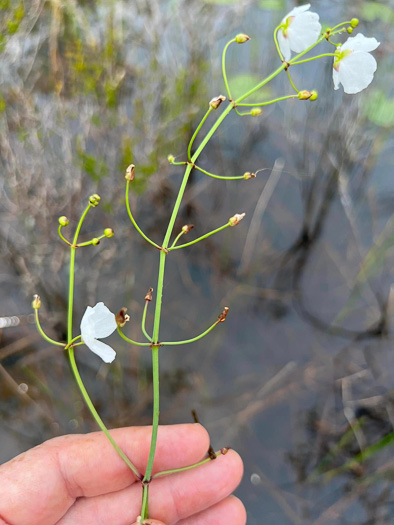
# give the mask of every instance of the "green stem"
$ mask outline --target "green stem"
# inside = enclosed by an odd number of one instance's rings
[[[145,484],[143,485],[142,502],[142,509],[144,509],[144,513],[142,514],[141,515],[142,520],[148,519],[149,515],[148,503],[149,501],[149,484]]]
[[[35,309],[35,319],[37,327],[38,330],[42,337],[48,342],[54,345],[59,346],[65,347],[67,345],[64,343],[62,343],[54,340],[47,336],[43,330],[40,324],[38,312],[38,309]]]
[[[181,237],[181,236],[185,234],[184,230],[183,232],[182,230],[177,236],[174,241],[173,244],[172,244],[170,249],[171,249],[176,246],[176,245],[178,241]]]
[[[214,234],[219,232],[228,227],[231,226],[230,223],[226,223],[226,224],[202,236],[194,240],[184,244],[169,248],[168,251],[171,251],[187,247],[197,243],[206,238]]]
[[[298,98],[298,95],[287,95],[289,96],[285,96],[265,102],[253,104],[245,103],[238,104],[238,107],[255,107],[269,105],[277,102],[294,98]]]
[[[106,436],[115,450],[127,465],[137,477],[139,479],[143,478],[142,477],[138,470],[120,448],[112,437],[96,410],[90,398],[84,385],[78,370],[75,359],[74,352],[73,348],[71,346],[68,350],[69,357],[72,369],[78,386],[86,404],[95,420],[100,428]]]
[[[118,325],[117,330],[122,339],[131,344],[138,346],[146,347],[150,347],[151,345],[151,343],[145,343],[137,342],[129,338],[122,332],[120,327]]]
[[[346,25],[351,25],[351,21],[346,21],[344,22],[343,22],[331,28],[330,27],[331,32],[340,27]]]
[[[158,427],[159,421],[159,346],[152,346],[152,358],[153,380],[153,397],[154,395],[153,404],[153,414],[152,431],[150,452],[147,466],[143,481],[150,481],[152,472],[155,453],[157,441]]]
[[[288,79],[292,87],[296,93],[299,93],[299,91],[294,84],[288,69],[286,69],[286,73],[288,77]]]
[[[292,62],[292,65],[297,65],[312,61],[318,59],[325,57],[335,57],[335,54],[333,53],[326,53],[317,56],[302,60],[294,62]]]
[[[232,99],[231,94],[227,77],[226,70],[226,56],[227,50],[231,43],[237,42],[235,38],[231,40],[225,45],[222,55],[222,72],[224,81],[229,99]]]
[[[187,153],[189,162],[191,159],[191,149],[194,141],[205,121],[213,109],[210,105],[209,108],[198,126],[195,131],[189,143]]]
[[[276,47],[278,53],[281,60],[284,61],[283,55],[282,55],[279,44],[277,38],[277,33],[281,26],[279,26],[275,28],[274,33],[274,40]]]
[[[162,342],[161,345],[164,346],[182,345],[185,344],[192,343],[202,338],[214,329],[219,323],[219,321],[216,321],[215,323],[202,333],[194,338],[182,341],[170,342]]]
[[[211,461],[212,461],[221,455],[223,455],[223,451],[217,451],[219,452],[215,452],[216,458],[211,458],[209,457],[195,464],[188,466],[175,469],[168,470],[159,472],[153,475],[152,478],[153,479],[160,477],[190,470],[210,462]]]
[[[136,229],[144,239],[156,248],[160,250],[161,248],[153,241],[146,236],[139,227],[136,222],[131,212],[129,200],[129,192],[130,182],[128,179],[126,186],[126,193],[125,197],[126,205],[129,217],[132,223]]]
[[[221,176],[213,174],[201,168],[196,165],[194,165],[194,168],[203,173],[213,178],[225,180],[237,180],[246,178],[242,175],[243,176],[232,176],[234,177],[228,176]]]
[[[64,242],[70,246],[71,246],[71,244],[63,235],[61,229],[62,229],[62,225],[59,225],[58,232],[59,236]]]
[[[89,203],[82,215],[77,226],[74,236],[73,243],[70,249],[70,259],[69,282],[68,311],[67,326],[68,326],[67,343],[71,344],[72,339],[73,323],[73,309],[74,287],[75,261],[76,246],[79,234],[83,223],[86,216],[92,205]]]
[[[146,320],[147,308],[150,301],[145,301],[145,304],[142,317],[141,326],[142,331],[148,341],[152,341],[152,337],[148,334],[145,327],[146,323]],[[150,342],[149,345],[151,344]]]

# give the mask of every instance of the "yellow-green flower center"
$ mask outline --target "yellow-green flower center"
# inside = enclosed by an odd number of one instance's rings
[[[333,65],[334,69],[338,71],[340,62],[347,56],[351,54],[354,51],[349,49],[341,50],[341,48],[339,48],[335,51],[334,55],[335,55],[334,63]]]

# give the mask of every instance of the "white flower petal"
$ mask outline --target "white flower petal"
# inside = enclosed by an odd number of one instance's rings
[[[307,4],[300,6],[296,7],[292,10],[283,18],[282,23],[285,23],[287,18],[291,16],[294,16],[298,14],[306,11],[310,8],[311,4]]]
[[[338,75],[340,81],[343,86],[345,93],[352,94],[358,93],[367,87],[372,82],[374,73],[378,67],[375,58],[368,53],[361,52],[359,53],[353,53],[339,62]]]
[[[82,320],[81,325],[81,332],[83,340],[88,336],[96,338],[104,338],[109,336],[115,331],[117,326],[114,314],[105,306],[103,302],[99,302],[92,308],[88,307]]]
[[[283,35],[283,31],[279,29],[277,36],[280,49],[285,61],[289,61],[291,57],[291,53],[289,40]]]
[[[308,12],[294,18],[293,22],[289,27],[288,32],[288,36],[290,43],[290,47],[294,52],[299,53],[303,51],[316,42],[320,35],[321,31],[321,25],[319,22],[319,16],[315,13]]]
[[[353,37],[349,37],[346,41],[341,47],[342,50],[347,49],[352,49],[355,53],[362,52],[369,52],[374,50],[381,44],[375,38],[371,37],[366,37],[360,33]]]
[[[337,90],[339,89],[340,81],[339,75],[338,71],[334,68],[333,69],[333,75],[334,89]]]
[[[111,363],[115,359],[116,353],[110,346],[96,339],[92,338],[93,339],[85,339],[83,340],[86,345],[92,352],[96,354],[106,363]]]

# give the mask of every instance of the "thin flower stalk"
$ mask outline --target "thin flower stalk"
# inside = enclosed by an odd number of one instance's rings
[[[126,192],[125,199],[127,211],[130,219],[132,223],[138,232],[145,240],[156,248],[160,250],[162,248],[144,234],[142,230],[140,229],[133,216],[130,208],[129,195],[129,191],[130,183],[129,179],[126,184]]]
[[[195,342],[204,337],[209,333],[218,325],[220,321],[218,320],[202,333],[199,335],[193,338],[181,341],[164,342],[160,342],[162,346],[171,346],[187,344]]]
[[[187,153],[189,162],[190,160],[191,162],[191,149],[195,139],[197,136],[204,123],[213,109],[210,105],[209,108],[196,129],[189,143]]]
[[[197,243],[211,236],[212,235],[217,233],[225,229],[231,225],[227,222],[226,224],[190,242],[172,247],[167,250],[171,251],[187,247]]]
[[[151,345],[151,343],[150,342],[144,343],[138,342],[131,339],[124,334],[119,326],[117,328],[117,332],[118,332],[121,338],[130,344],[143,347],[150,347]]]
[[[222,176],[211,173],[203,169],[196,165],[194,165],[194,168],[208,176],[209,176],[213,178],[224,180],[238,180],[246,178],[243,176],[245,175],[239,176]]]
[[[230,40],[225,46],[223,50],[222,57],[222,73],[228,96],[229,99],[232,99],[231,94],[226,71],[226,56],[227,50],[228,48],[231,44],[236,42],[236,41],[235,37],[234,39]]]
[[[150,336],[146,330],[146,320],[147,310],[149,303],[149,301],[145,301],[145,304],[142,317],[141,326],[142,331],[148,341],[152,341],[152,337]]]
[[[175,469],[168,470],[159,472],[153,475],[151,479],[154,479],[165,476],[182,472],[201,466],[215,460],[217,458],[222,455],[225,455],[228,451],[227,447],[214,453],[216,457],[208,457],[201,461],[192,465]]]
[[[35,320],[37,328],[40,334],[43,338],[45,340],[51,344],[58,346],[60,346],[64,348],[66,345],[66,343],[62,343],[55,340],[46,335],[41,326],[39,318],[38,309],[35,309]]]

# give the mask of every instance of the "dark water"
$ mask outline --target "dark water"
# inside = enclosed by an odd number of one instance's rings
[[[270,106],[259,118],[228,117],[200,158],[200,166],[217,174],[235,175],[264,168],[253,181],[218,181],[193,173],[175,231],[186,223],[194,223],[196,237],[223,224],[236,212],[247,212],[243,223],[187,250],[175,251],[167,262],[161,339],[187,339],[209,327],[225,305],[231,306],[228,320],[203,340],[186,347],[161,349],[162,423],[190,422],[193,408],[210,432],[215,449],[228,444],[240,451],[245,463],[245,477],[237,492],[247,507],[250,524],[393,524],[392,449],[394,422],[392,328],[393,324],[392,259],[394,185],[392,175],[392,28],[394,3],[313,2],[323,22],[331,24],[357,16],[362,20],[360,31],[383,42],[375,54],[380,66],[370,89],[355,98],[332,89],[331,65],[322,61],[295,71],[294,80],[300,88],[319,90],[316,103],[293,101]],[[0,60],[0,146],[3,196],[0,204],[2,315],[18,325],[1,329],[0,369],[2,462],[52,436],[96,429],[74,386],[65,356],[41,341],[31,320],[31,294],[42,295],[42,322],[53,337],[64,338],[67,294],[67,251],[57,238],[57,217],[64,214],[76,222],[89,194],[97,191],[103,199],[83,226],[86,239],[110,225],[117,236],[77,253],[76,328],[87,305],[102,300],[114,311],[127,304],[131,318],[127,334],[139,340],[143,299],[149,286],[155,286],[159,255],[137,236],[125,213],[123,171],[131,161],[138,167],[132,206],[140,225],[156,242],[161,242],[182,174],[182,168],[168,166],[167,154],[182,155],[209,99],[223,90],[220,68],[221,50],[228,39],[241,30],[253,37],[249,44],[232,49],[229,58],[230,82],[239,86],[251,72],[260,78],[277,66],[271,33],[289,6],[284,2],[234,2],[220,5],[195,1],[84,3],[74,7],[31,5],[21,17],[14,8],[4,11],[4,48]],[[123,345],[114,334],[111,341],[120,355],[109,368],[81,348],[77,355],[83,377],[98,410],[109,427],[150,423],[152,399],[149,353]],[[284,75],[273,83],[272,94],[291,92]],[[360,462],[360,451],[369,457]]]

